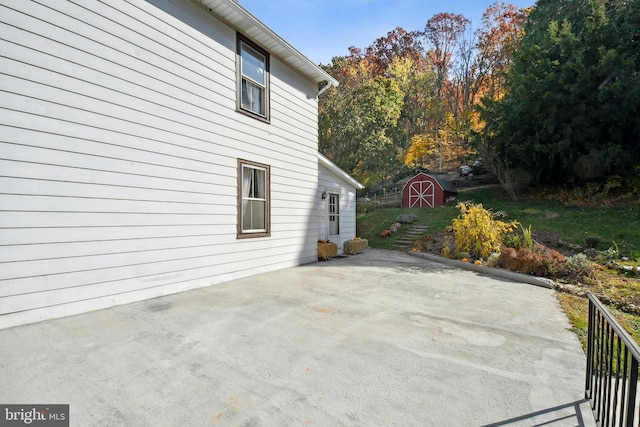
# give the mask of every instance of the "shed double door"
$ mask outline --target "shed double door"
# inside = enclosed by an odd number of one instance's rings
[[[435,187],[432,181],[417,181],[410,184],[408,191],[409,207],[434,207],[435,195]]]

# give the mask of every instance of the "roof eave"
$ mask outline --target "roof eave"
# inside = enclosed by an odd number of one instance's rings
[[[303,74],[317,83],[326,82],[331,86],[338,86],[339,82],[301,53],[240,5],[236,0],[195,0],[201,4],[215,17],[244,35],[292,68],[299,71]]]
[[[325,166],[332,173],[340,178],[344,181],[352,185],[358,189],[362,189],[366,187],[356,180],[343,170],[336,165],[325,156],[318,152],[318,158],[319,162]]]

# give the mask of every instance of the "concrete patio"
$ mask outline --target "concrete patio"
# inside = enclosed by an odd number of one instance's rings
[[[282,426],[289,425],[336,426],[535,426],[595,426],[589,407],[583,400],[585,356],[551,290],[457,269],[400,253],[370,249],[358,255],[261,275],[195,291],[38,324],[0,330],[0,403],[69,403],[71,426]]]

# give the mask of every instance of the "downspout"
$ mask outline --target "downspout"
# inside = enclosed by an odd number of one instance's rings
[[[323,198],[323,205],[322,207],[324,216],[324,220],[325,240],[328,241],[329,239],[329,226],[328,197],[328,193],[327,198]],[[318,99],[328,89],[333,86],[332,80],[324,80],[328,83],[318,91],[317,96]],[[327,193],[325,188],[324,193]]]
[[[324,80],[328,83],[318,91],[317,96],[318,97],[319,97],[327,90],[334,85],[333,84],[330,80]]]

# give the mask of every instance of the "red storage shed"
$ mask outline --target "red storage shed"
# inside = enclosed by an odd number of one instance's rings
[[[407,181],[402,191],[402,208],[423,207],[437,207],[444,206],[449,199],[457,197],[458,192],[454,185],[449,181],[441,179],[435,177],[421,172]]]

